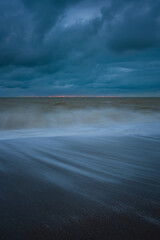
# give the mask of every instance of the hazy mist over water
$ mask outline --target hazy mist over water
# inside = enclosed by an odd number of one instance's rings
[[[102,131],[109,134],[117,134],[123,130],[123,133],[127,133],[127,131],[133,130],[132,134],[136,133],[136,129],[139,129],[141,126],[146,128],[143,133],[145,135],[145,130],[150,132],[156,130],[157,132],[157,127],[160,121],[160,98],[0,98],[0,130],[14,130],[7,133],[13,133],[17,130],[16,134],[22,134],[24,129],[25,134],[32,134],[32,136],[39,134],[49,135],[78,134],[83,132],[83,131],[92,133]],[[3,137],[4,131],[1,136]]]
[[[6,240],[57,239],[84,239],[84,235],[80,238],[80,234],[75,233],[77,238],[66,238],[66,232],[59,238],[46,237],[37,232],[37,226],[52,234],[56,229],[63,233],[64,226],[71,226],[71,234],[73,230],[72,223],[80,225],[79,221],[84,221],[86,215],[90,218],[89,223],[103,215],[105,224],[100,224],[100,231],[95,222],[87,234],[93,234],[94,237],[85,239],[106,239],[102,233],[106,228],[111,239],[141,239],[150,240],[153,232],[157,234],[153,239],[159,240],[160,234],[160,114],[160,98],[0,98],[0,210],[1,222],[0,227],[1,239]],[[120,238],[112,237],[116,231]],[[30,232],[35,233],[31,239]],[[99,233],[96,238],[97,230]]]

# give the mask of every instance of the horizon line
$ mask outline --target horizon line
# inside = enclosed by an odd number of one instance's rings
[[[118,96],[114,95],[57,95],[41,96],[37,96],[34,95],[30,96],[0,96],[0,98],[123,98],[128,97],[126,98],[130,97],[134,98],[135,96],[135,98],[140,97],[140,98],[147,97],[154,97],[159,98],[160,96],[148,96],[142,95],[140,96],[136,95],[138,96],[134,95],[136,96],[130,95],[131,96],[127,95],[116,95]]]
[[[3,97],[22,97],[26,98],[24,97],[29,98],[86,98],[93,97],[102,98],[119,97],[123,97],[121,96],[105,96],[105,95],[103,96],[99,95],[101,96],[97,95],[95,96],[83,95],[85,96],[77,95],[57,95],[53,96],[0,96],[0,98]]]

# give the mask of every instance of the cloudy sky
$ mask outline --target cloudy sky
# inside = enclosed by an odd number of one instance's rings
[[[126,96],[160,96],[160,0],[67,0],[0,0],[0,96],[19,96],[80,95],[98,96],[103,95]]]

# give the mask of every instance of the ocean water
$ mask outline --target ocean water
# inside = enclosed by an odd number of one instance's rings
[[[88,135],[99,135],[103,134],[112,136],[133,135],[140,134],[144,135],[160,133],[160,98],[0,98],[0,139],[35,137],[36,136],[43,137],[52,136],[75,135],[79,134]]]
[[[115,225],[122,236],[118,238],[112,237],[114,233],[113,229],[108,227],[110,239],[129,239],[146,239],[150,239],[154,228],[156,228],[156,234],[153,239],[160,239],[160,108],[160,98],[0,98],[0,212],[1,220],[0,227],[1,239],[31,239],[27,234],[35,231],[37,226],[54,231],[61,231],[63,227],[72,223],[79,224],[86,216],[92,218],[103,215],[111,225]],[[91,238],[84,237],[75,239],[106,239],[106,236],[98,237],[96,235]],[[51,237],[42,237],[39,232],[39,236],[32,239],[51,239]],[[122,215],[128,216],[129,221],[123,223]],[[137,233],[136,237],[130,235],[132,230]],[[113,218],[113,214],[118,220],[118,225]],[[61,238],[54,239],[73,239],[70,237]],[[137,231],[137,225],[142,227]],[[95,230],[91,228],[90,233]],[[136,223],[132,219],[136,219]]]

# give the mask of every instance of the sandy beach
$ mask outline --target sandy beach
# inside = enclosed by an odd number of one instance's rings
[[[160,235],[160,163],[159,159],[160,153],[160,136],[140,137],[99,137],[69,136],[67,137],[36,138],[1,140],[0,144],[1,160],[1,176],[0,182],[1,196],[0,200],[1,212],[1,224],[0,229],[1,235],[1,239],[150,239],[154,234],[154,239],[159,239]]]

